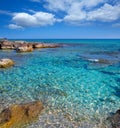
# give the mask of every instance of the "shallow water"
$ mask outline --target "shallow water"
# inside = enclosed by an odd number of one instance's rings
[[[38,122],[37,122],[27,127],[33,128],[32,127],[36,128],[41,127],[46,128],[51,127],[69,127],[90,128],[102,126],[107,124],[105,121],[107,117],[117,110],[120,106],[120,40],[26,40],[29,41],[42,41],[52,43],[64,43],[63,47],[58,48],[46,49],[38,49],[31,53],[17,53],[14,51],[0,51],[0,58],[12,58],[15,62],[15,66],[8,69],[0,69],[0,110],[9,105],[17,103],[22,103],[37,100],[41,100],[45,106],[45,110],[41,115]],[[91,62],[89,59],[104,59],[110,61],[108,64]]]

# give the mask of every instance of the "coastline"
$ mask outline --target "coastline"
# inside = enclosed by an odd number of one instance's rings
[[[115,96],[108,98],[105,97],[110,95],[109,91],[111,87],[103,87],[104,83],[107,86],[109,81],[107,82],[108,78],[113,81],[116,86],[115,80],[109,75],[102,73],[105,69],[108,73],[113,70],[107,70],[106,67],[109,69],[109,66],[116,65],[116,63],[108,64],[98,63],[89,61],[92,57],[96,57],[96,53],[95,52],[93,56],[93,52],[88,56],[87,54],[81,58],[79,54],[78,49],[83,49],[81,55],[83,55],[84,49],[86,53],[88,47],[94,47],[90,44],[84,45],[73,45],[75,44],[69,46],[61,47],[50,49],[38,49],[31,53],[19,54],[11,51],[9,55],[14,59],[15,59],[16,63],[15,67],[5,70],[0,70],[5,76],[5,80],[7,77],[7,84],[2,77],[2,73],[0,78],[3,79],[3,84],[1,83],[3,90],[2,95],[6,95],[5,93],[11,92],[10,98],[13,95],[13,103],[15,103],[14,100],[17,102],[15,96],[19,99],[19,103],[24,101],[39,99],[39,95],[41,100],[45,105],[45,107],[49,106],[52,109],[59,107],[58,111],[61,111],[62,107],[63,107],[63,111],[64,115],[60,115],[62,116],[66,115],[65,119],[66,118],[70,119],[72,117],[73,118],[78,114],[78,118],[82,114],[89,117],[89,111],[93,109],[96,114],[96,116],[100,114],[100,110],[104,111],[107,110],[107,112],[114,112],[119,108],[117,107],[109,111],[106,104],[105,108],[101,109],[105,103],[113,107],[119,100],[119,98],[114,100]],[[119,51],[113,54],[113,51],[107,52],[102,52],[100,51],[98,56],[97,57],[101,57],[101,54],[105,56],[107,53],[107,56],[112,55],[114,62],[114,56],[119,56]],[[103,67],[103,69],[86,69],[95,67],[99,65]],[[4,56],[8,56],[7,51],[0,51]],[[22,96],[23,100],[20,101],[20,95],[17,96],[18,91]],[[96,88],[100,92],[100,96],[95,92]],[[99,110],[96,107],[96,102],[99,102],[97,107],[101,106]],[[85,64],[92,66],[94,67],[89,67],[85,68]],[[90,106],[87,108],[88,103],[94,103]],[[43,118],[47,118],[46,114],[40,117]],[[77,119],[79,123],[80,121],[86,118]],[[7,88],[10,87],[13,89],[13,92]],[[99,77],[96,82],[96,75],[100,76]],[[104,81],[102,81],[102,75],[104,75]],[[99,118],[96,117],[98,122],[100,122]],[[75,47],[75,56],[73,53]],[[88,96],[89,97],[86,102],[85,100]],[[93,118],[91,112],[91,119]],[[14,91],[17,92],[16,94],[14,94]],[[82,112],[83,109],[86,113]],[[3,87],[5,83],[6,87]],[[65,106],[67,106],[67,111],[65,107]],[[67,115],[64,113],[70,113]],[[52,114],[50,114],[51,118],[52,118]],[[24,78],[22,77],[24,73]],[[101,94],[104,92],[106,94]],[[93,95],[97,98],[91,96]],[[106,119],[107,117],[109,115],[106,115]],[[72,50],[72,54],[70,54],[71,52]],[[14,81],[12,81],[14,77]],[[119,84],[119,80],[118,82],[117,84]],[[80,111],[81,113],[77,113]],[[63,121],[65,120],[63,117]],[[43,120],[42,118],[43,122],[46,122]],[[117,78],[117,71],[116,74]],[[25,93],[24,88],[26,91]],[[75,94],[71,93],[74,92]],[[62,103],[63,105],[61,108]],[[75,115],[74,111],[76,112]],[[101,88],[102,85],[102,90]],[[70,111],[69,109],[70,106]],[[98,51],[97,54],[98,55]]]

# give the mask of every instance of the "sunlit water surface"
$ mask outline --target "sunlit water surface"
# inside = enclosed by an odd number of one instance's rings
[[[37,42],[42,41],[52,43],[63,43],[63,46],[59,48],[43,49],[38,49],[33,52],[29,53],[17,53],[14,51],[0,51],[0,58],[12,58],[15,62],[15,66],[8,69],[0,69],[0,110],[10,105],[15,104],[28,102],[38,100],[42,101],[45,107],[44,110],[40,116],[38,121],[33,124],[24,127],[33,128],[52,128],[56,127],[75,128],[87,128],[100,127],[107,126],[106,118],[108,117],[120,107],[120,40],[26,40],[29,41],[33,41]],[[110,61],[110,64],[105,64],[88,61],[90,59],[106,59]]]

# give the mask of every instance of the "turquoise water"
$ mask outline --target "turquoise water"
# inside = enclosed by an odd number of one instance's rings
[[[63,126],[64,127],[80,127],[88,128],[96,126],[107,125],[105,121],[107,117],[117,110],[120,106],[120,40],[82,40],[68,40],[70,39],[63,40],[50,39],[46,40],[25,40],[32,42],[32,41],[37,42],[41,41],[51,43],[61,43],[64,45],[60,48],[42,49],[38,49],[33,52],[29,53],[17,53],[14,51],[0,51],[0,58],[12,58],[15,62],[15,66],[8,69],[0,69],[0,107],[1,109],[12,104],[18,103],[22,103],[37,100],[41,100],[45,106],[45,110],[41,116],[40,119],[50,118],[49,123],[41,124],[40,121],[33,125],[33,127],[39,127],[39,125],[44,128],[47,125],[53,126],[55,124],[54,120],[58,119],[57,123],[61,125],[55,127]],[[88,60],[91,59],[106,59],[111,63],[96,63]],[[61,117],[65,119],[63,121],[59,120]],[[68,126],[64,125],[64,123],[67,122]],[[87,126],[89,124],[92,126]],[[54,116],[52,117],[48,115]]]

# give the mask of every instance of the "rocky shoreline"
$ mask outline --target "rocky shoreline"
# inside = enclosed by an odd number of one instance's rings
[[[24,41],[14,41],[4,40],[0,40],[0,50],[16,50],[16,52],[31,52],[35,49],[46,48],[56,48],[62,46],[59,44],[43,43],[39,42],[37,43],[35,42],[31,43]]]
[[[14,50],[19,53],[26,52],[32,52],[36,49],[49,48],[54,48],[61,47],[61,45],[59,44],[40,43],[42,42],[36,43],[37,42],[31,43],[23,41],[10,41],[6,39],[2,39],[1,41],[0,39],[0,50]],[[14,61],[8,58],[4,58],[0,59],[0,68],[6,68],[10,67],[14,65]]]
[[[50,114],[49,112],[45,114],[45,109],[42,102],[40,101],[32,101],[34,102],[30,102],[22,104],[14,104],[2,110],[0,114],[0,128],[22,128],[24,126],[32,126],[30,127],[34,128],[34,124],[41,127],[41,122],[47,123],[44,121],[48,118],[46,117],[51,115]],[[103,121],[100,127],[98,123],[98,128],[120,128],[120,110],[117,110],[117,111],[106,119],[104,123]],[[64,116],[62,117],[67,123],[68,121],[68,127],[71,123],[72,127],[76,126],[74,127],[79,128],[77,127],[83,128],[80,126],[86,126],[86,128],[91,128],[95,126],[92,123],[91,126],[87,121],[83,120],[83,125],[82,122],[75,122],[72,118],[68,116],[63,114],[63,115],[61,114],[60,116]],[[53,112],[54,118],[58,118],[55,120],[59,120],[59,114],[58,115]],[[59,122],[56,126],[60,126]],[[84,123],[88,123],[88,124],[85,125]],[[63,120],[62,124],[63,123],[65,125]],[[109,122],[109,125],[108,123],[106,122]],[[47,125],[50,126],[50,125],[51,124]],[[53,116],[52,117],[53,119]],[[107,126],[106,124],[107,123]]]

